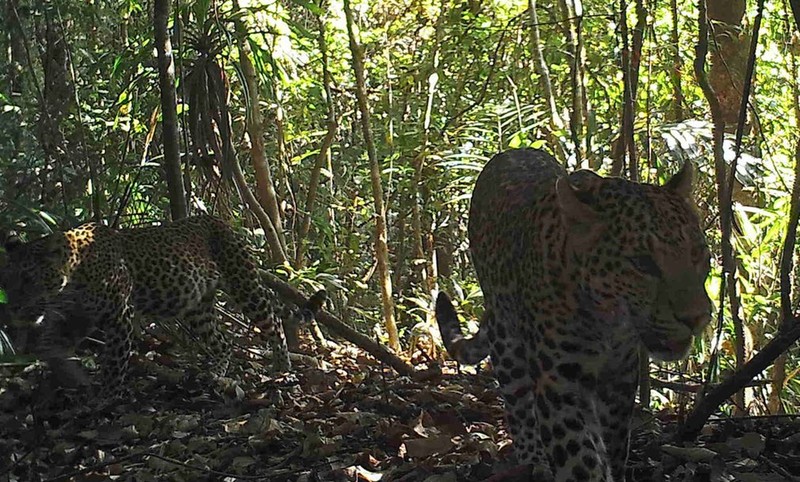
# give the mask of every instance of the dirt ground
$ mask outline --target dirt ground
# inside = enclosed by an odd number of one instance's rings
[[[77,481],[335,481],[416,481],[425,482],[527,480],[513,464],[512,447],[504,425],[502,406],[491,377],[485,373],[459,373],[452,361],[441,365],[418,352],[409,361],[419,370],[428,370],[424,381],[401,377],[349,344],[319,351],[305,346],[308,355],[295,361],[294,376],[278,379],[268,377],[269,367],[253,341],[240,339],[229,379],[213,382],[167,340],[151,334],[141,341],[132,365],[128,403],[106,406],[93,394],[97,387],[78,391],[60,389],[41,367],[9,362],[0,366],[0,482]],[[711,421],[698,441],[687,445],[670,442],[678,417],[668,409],[656,414],[639,412],[635,420],[627,481],[722,481],[767,482],[800,480],[800,417],[790,416]]]

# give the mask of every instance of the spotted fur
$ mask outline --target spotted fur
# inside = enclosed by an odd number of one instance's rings
[[[469,219],[469,234],[472,256],[485,299],[486,313],[478,337],[463,338],[451,300],[442,293],[437,301],[437,316],[447,348],[453,348],[457,359],[473,363],[489,354],[506,406],[507,418],[519,461],[544,470],[544,476],[536,479],[563,482],[624,482],[629,438],[629,429],[638,377],[638,348],[642,342],[656,359],[677,360],[688,352],[692,339],[708,322],[711,305],[704,287],[710,256],[700,224],[690,202],[692,169],[690,163],[663,186],[640,184],[617,178],[603,178],[587,170],[569,174],[548,154],[539,150],[526,149],[504,152],[491,159],[480,174],[473,193]]]
[[[230,345],[215,312],[217,289],[226,292],[240,310],[262,330],[273,348],[276,370],[287,371],[291,366],[281,321],[291,317],[309,320],[326,300],[326,291],[320,290],[302,307],[286,306],[262,280],[259,268],[245,241],[221,220],[205,215],[189,218],[165,225],[118,231],[96,224],[87,224],[65,232],[59,232],[28,243],[12,239],[6,242],[7,261],[0,269],[0,285],[7,292],[9,317],[29,321],[43,315],[44,333],[36,351],[41,358],[56,363],[97,328],[104,333],[105,349],[103,353],[106,383],[113,387],[121,387],[125,377],[131,349],[132,317],[136,315],[155,320],[178,320],[203,342],[215,375],[223,375],[228,368]]]

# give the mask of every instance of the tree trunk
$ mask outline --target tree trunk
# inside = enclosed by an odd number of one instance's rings
[[[632,181],[639,181],[639,163],[634,136],[634,130],[633,126],[636,116],[636,101],[639,84],[639,65],[641,64],[642,50],[644,43],[644,33],[647,26],[647,11],[644,6],[643,0],[636,0],[636,26],[633,31],[633,51],[628,58],[628,81],[625,86],[625,90],[629,93],[630,97],[625,97],[625,108],[622,115],[627,117],[626,128],[623,133],[628,153],[628,174]],[[639,386],[639,402],[645,407],[650,407],[650,355],[646,349],[642,347],[639,352],[639,378],[641,382]]]
[[[746,113],[746,109],[741,110],[743,97],[742,93],[748,56],[748,35],[745,29],[740,29],[745,10],[745,0],[708,0],[706,7],[707,22],[713,22],[714,27],[710,32],[714,39],[715,47],[711,53],[711,66],[707,75],[708,89],[704,89],[704,93],[711,92],[716,101],[716,112],[712,111],[716,130],[718,125],[723,129],[729,124],[736,124],[739,120],[739,112]],[[715,169],[720,217],[723,273],[724,277],[720,294],[721,301],[727,293],[734,332],[734,343],[737,370],[746,363],[745,330],[740,312],[740,302],[737,292],[737,260],[731,239],[733,218],[732,201],[732,183],[727,179],[733,180],[736,159],[729,168],[721,153],[717,157],[715,145]],[[734,415],[746,415],[745,390],[739,390],[734,397]],[[723,134],[719,133],[720,141]],[[717,135],[715,131],[715,144]]]
[[[795,172],[787,233],[784,241],[781,258],[780,274],[781,290],[781,308],[783,323],[780,327],[782,331],[789,328],[789,320],[793,319],[794,306],[796,306],[798,296],[796,283],[800,277],[796,276],[792,279],[793,263],[796,255],[795,250],[796,242],[797,220],[800,216],[800,139],[795,143]],[[779,414],[784,412],[781,395],[786,382],[786,374],[787,354],[783,353],[775,362],[771,375],[771,390],[768,403],[769,414]],[[789,48],[790,66],[790,74],[795,77],[798,73],[797,54],[800,44],[797,35],[793,35]],[[800,121],[800,87],[795,81],[792,85],[795,122]],[[800,31],[800,5],[796,2],[791,2],[798,30]]]
[[[708,19],[714,23],[711,32],[714,42],[714,48],[711,52],[711,65],[708,73],[709,81],[717,96],[726,125],[734,126],[737,121],[741,103],[743,84],[747,62],[750,39],[749,29],[744,27],[742,23],[746,8],[746,0],[707,0]]]
[[[426,227],[430,225],[430,220],[426,214],[424,207],[430,197],[430,190],[426,187],[424,174],[429,150],[432,111],[436,97],[439,74],[440,52],[439,48],[442,44],[447,15],[447,0],[442,0],[440,4],[440,12],[436,23],[429,61],[424,74],[419,80],[419,85],[425,85],[427,100],[422,125],[423,137],[419,152],[412,161],[412,166],[414,170],[413,180],[410,188],[412,192],[410,199],[412,214],[413,244],[413,269],[417,271],[423,288],[427,293],[432,294],[436,282],[433,261],[434,254],[432,248],[432,244],[424,241],[431,236]]]
[[[673,102],[672,106],[673,120],[680,123],[683,119],[683,108],[684,98],[682,90],[682,62],[680,54],[681,50],[679,32],[679,11],[677,5],[677,0],[670,0],[670,9],[672,17],[671,34],[671,48],[673,56],[673,69],[671,74],[671,78],[673,87]]]
[[[250,57],[252,53],[249,42],[247,30],[240,17],[235,23],[239,42],[239,60],[248,94],[247,103],[246,128],[250,141],[250,150],[256,181],[257,203],[261,209],[254,211],[259,219],[259,225],[265,225],[264,215],[268,216],[272,230],[269,234],[272,239],[272,243],[280,246],[280,255],[285,263],[287,252],[278,200],[265,152],[263,126],[260,108],[260,87],[257,74]],[[296,352],[300,346],[299,325],[293,320],[284,320],[284,331],[288,348]],[[253,200],[248,198],[252,195],[237,160],[233,159],[235,180],[240,192],[247,198],[248,204],[253,204]],[[238,2],[234,2],[234,8],[238,10]]]
[[[236,29],[239,40],[239,59],[248,94],[247,105],[246,127],[250,142],[250,151],[256,179],[257,200],[270,219],[281,245],[282,251],[286,252],[285,240],[282,235],[282,223],[278,199],[272,178],[269,164],[265,154],[263,122],[260,107],[260,86],[258,80],[258,76],[251,59],[252,52],[249,44],[247,29],[240,16],[236,18]],[[238,10],[238,2],[234,2],[234,9]]]
[[[536,9],[537,0],[529,0],[529,15],[531,23],[530,36],[530,45],[534,60],[534,69],[539,77],[540,84],[542,91],[541,93],[547,105],[549,114],[549,126],[552,131],[557,131],[563,129],[564,124],[558,112],[558,108],[556,103],[549,71],[544,55],[540,37],[539,22],[538,15]]]
[[[586,51],[583,36],[583,11],[582,0],[571,0],[571,8],[574,13],[574,18],[576,37],[575,35],[576,42],[575,49],[577,57],[577,67],[575,71],[575,80],[576,88],[579,94],[578,100],[580,103],[579,111],[581,116],[584,150],[584,160],[591,161],[592,155],[591,141],[592,139],[592,132],[590,129],[590,104],[588,98],[586,87]]]
[[[280,76],[273,76],[274,99],[276,106],[275,111],[276,163],[277,169],[277,184],[283,182],[285,186],[293,206],[297,206],[293,199],[293,191],[285,169],[285,162],[288,158],[286,151],[286,143],[284,123],[284,114],[282,106],[282,96],[280,88]],[[277,233],[284,249],[287,247],[283,230],[279,229]],[[276,219],[280,220],[280,209],[276,209],[275,213]],[[276,208],[279,206],[276,200]]]
[[[326,30],[324,21],[321,16],[317,15],[316,19],[318,27],[318,44],[321,54],[324,93],[327,110],[327,116],[326,120],[327,132],[320,146],[320,151],[317,156],[316,161],[310,176],[305,208],[298,232],[296,244],[297,248],[295,260],[298,268],[305,264],[305,251],[308,235],[311,225],[311,218],[315,205],[320,183],[320,176],[322,168],[330,163],[331,153],[331,147],[335,138],[338,126],[335,108],[331,90],[332,80],[328,60],[328,48],[326,38]]]
[[[169,16],[169,0],[154,0],[154,34],[157,52],[162,116],[162,136],[164,147],[164,166],[170,202],[171,219],[176,220],[188,216],[188,209],[182,180],[177,117],[177,101],[175,89],[175,76],[172,49],[167,25]]]
[[[215,125],[222,143],[220,147],[217,135],[208,136],[208,140],[211,144],[213,150],[220,160],[224,172],[229,172],[242,200],[252,211],[264,231],[267,242],[270,248],[271,259],[274,264],[283,264],[288,261],[279,238],[276,229],[268,215],[264,210],[247,184],[246,179],[238,161],[232,138],[231,117],[229,113],[227,102],[228,94],[225,74],[221,67],[212,61],[206,64],[209,99],[209,126]]]
[[[767,408],[768,414],[773,415],[781,414],[785,413],[783,406],[781,395],[786,379],[786,366],[788,357],[785,353],[777,358],[773,366],[770,381],[771,388],[768,399]]]
[[[645,409],[649,408],[651,400],[650,391],[651,393],[650,364],[650,358],[648,350],[644,346],[640,346],[639,351],[639,385],[638,389],[639,393],[639,404]]]
[[[632,51],[629,57],[630,104],[629,119],[629,126],[627,143],[629,162],[629,175],[630,179],[637,182],[640,181],[639,168],[638,152],[634,137],[634,127],[637,109],[639,71],[640,67],[645,31],[647,27],[647,11],[644,4],[644,0],[635,0],[635,7],[637,22],[633,32],[632,43]],[[648,138],[645,142],[649,142]]]
[[[65,218],[69,216],[68,205],[73,197],[74,180],[67,176],[67,170],[76,166],[70,164],[69,154],[72,150],[68,129],[64,122],[74,105],[75,95],[75,87],[68,77],[67,67],[69,58],[64,35],[51,14],[46,14],[42,22],[38,24],[38,34],[44,45],[40,52],[43,86],[41,101],[39,104],[40,116],[36,132],[47,162],[47,167],[41,170],[40,178],[42,183],[42,205],[54,204],[60,195]],[[54,176],[58,181],[52,182]]]
[[[723,251],[723,276],[719,297],[721,304],[725,302],[726,284],[735,283],[735,266],[730,245],[731,223],[730,196],[725,195],[726,186],[725,179],[726,166],[724,158],[723,143],[726,123],[722,107],[710,82],[705,68],[708,51],[708,20],[705,0],[699,0],[698,17],[699,32],[694,63],[694,70],[697,81],[709,105],[713,123],[713,145],[715,169],[721,224]],[[699,399],[686,421],[679,435],[681,437],[693,437],[700,430],[710,414],[728,397],[741,390],[752,377],[767,367],[780,353],[779,349],[790,340],[779,337],[775,338],[745,365],[738,366],[736,372],[705,397]],[[721,321],[723,306],[719,307],[718,322]],[[716,360],[712,359],[711,364],[715,364]],[[731,312],[736,308],[732,306]]]
[[[12,96],[22,94],[22,79],[25,51],[24,39],[19,17],[18,0],[7,0],[4,18],[5,22],[5,34],[8,40],[8,72],[7,76],[8,82],[8,91]]]
[[[380,175],[380,168],[370,126],[370,115],[366,89],[364,68],[361,48],[355,35],[353,15],[349,0],[344,0],[343,4],[346,20],[354,71],[356,79],[356,92],[361,119],[361,124],[369,161],[371,180],[376,216],[375,251],[379,277],[380,281],[384,323],[389,337],[389,347],[398,352],[400,348],[399,336],[395,320],[391,278],[389,270],[388,239],[386,220],[386,212],[383,197],[383,192]]]
[[[620,176],[625,166],[627,157],[628,177],[634,181],[639,181],[638,157],[634,134],[634,125],[636,113],[636,103],[638,87],[639,68],[646,24],[647,13],[642,0],[636,0],[637,23],[634,29],[632,39],[629,40],[629,33],[627,23],[627,0],[620,0],[620,31],[622,39],[622,47],[623,103],[620,134],[612,152],[613,163],[611,174]]]
[[[17,103],[22,99],[25,91],[23,78],[26,52],[25,47],[25,39],[18,8],[18,0],[7,0],[4,15],[4,34],[7,38],[8,52],[7,63],[7,91],[12,103]],[[11,151],[7,153],[8,159],[16,159],[22,147],[22,130],[14,129],[11,131]],[[18,175],[15,164],[10,162],[4,165],[2,174],[7,180],[16,179]],[[7,199],[16,199],[19,191],[15,182],[7,182],[4,194]],[[18,111],[14,116],[17,122],[22,123],[22,116]]]
[[[230,165],[235,183],[242,199],[248,207],[252,210],[259,222],[259,225],[264,229],[268,244],[270,245],[272,257],[272,261],[277,264],[282,264],[287,263],[288,259],[283,251],[277,232],[268,215],[263,209],[247,184],[245,177],[235,157],[230,160]]]
[[[578,0],[560,0],[569,45],[571,46],[572,61],[570,65],[570,76],[572,93],[570,119],[570,131],[576,159],[579,165],[585,157],[584,147],[581,142],[581,138],[584,134],[584,110],[583,106],[584,94],[582,90],[582,73],[581,55],[582,43],[579,31],[579,18],[578,13],[582,13],[582,6]]]

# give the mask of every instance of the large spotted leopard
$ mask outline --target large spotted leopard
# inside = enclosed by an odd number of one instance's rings
[[[663,186],[640,184],[617,178],[604,178],[585,170],[568,174],[548,153],[526,148],[498,154],[482,170],[472,196],[468,229],[472,256],[487,307],[477,336],[463,338],[454,307],[443,292],[437,300],[436,315],[448,350],[457,360],[474,364],[489,355],[506,407],[507,419],[519,462],[533,467],[538,480],[589,482],[624,482],[629,440],[629,429],[638,379],[638,348],[642,342],[656,359],[675,360],[686,355],[693,339],[709,321],[710,302],[704,287],[709,270],[710,255],[691,202],[692,166],[688,164]]]
[[[203,343],[212,362],[211,370],[214,375],[223,375],[227,369],[230,353],[229,342],[215,314],[215,305],[218,289],[225,291],[239,309],[264,332],[273,348],[276,370],[287,371],[291,366],[281,321],[291,317],[310,319],[326,300],[326,291],[320,290],[302,307],[286,306],[261,279],[258,266],[245,241],[224,222],[211,216],[201,215],[164,225],[117,231],[94,223],[50,235],[25,244],[13,237],[5,243],[7,261],[0,268],[0,285],[8,297],[7,318],[30,321],[42,316],[43,335],[35,350],[38,357],[58,364],[71,349],[98,328],[104,333],[105,348],[102,354],[106,388],[115,393],[123,386],[131,349],[132,319],[134,315],[156,320],[178,319]]]

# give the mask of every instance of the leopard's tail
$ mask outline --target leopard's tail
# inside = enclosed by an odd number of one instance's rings
[[[489,355],[489,349],[487,337],[487,321],[490,314],[485,314],[481,321],[478,332],[471,337],[467,338],[463,335],[456,311],[448,295],[444,292],[440,292],[436,301],[435,312],[437,321],[446,350],[452,358],[462,364],[475,365]]]

